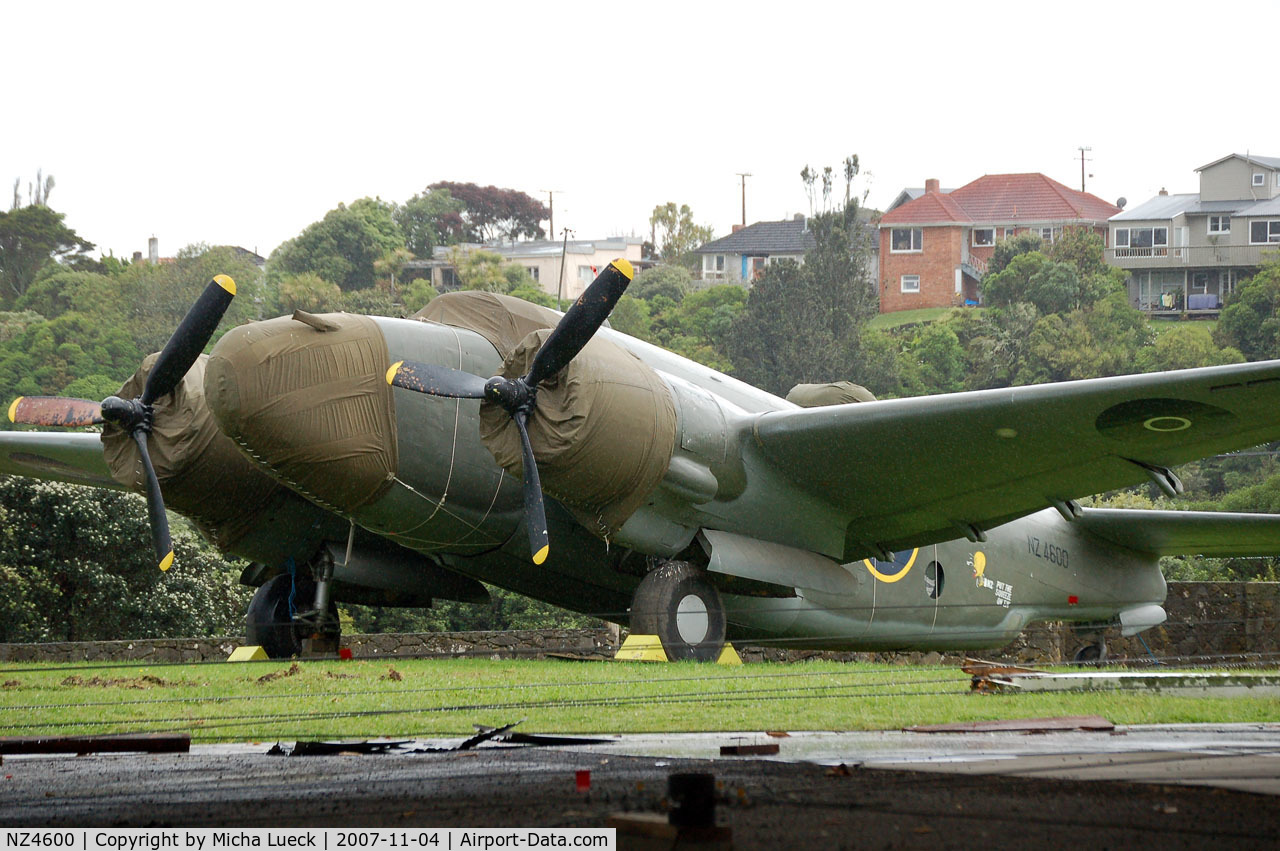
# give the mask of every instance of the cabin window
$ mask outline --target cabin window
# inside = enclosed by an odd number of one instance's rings
[[[927,596],[933,599],[938,599],[943,591],[945,577],[943,567],[936,561],[931,561],[927,566],[924,572],[924,579]]]

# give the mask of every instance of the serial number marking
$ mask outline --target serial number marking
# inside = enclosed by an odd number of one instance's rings
[[[1035,536],[1027,536],[1028,553],[1065,569],[1069,568],[1069,553],[1067,548],[1048,543]]]

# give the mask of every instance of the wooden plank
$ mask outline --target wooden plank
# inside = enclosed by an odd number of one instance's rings
[[[55,754],[62,753],[75,754],[131,752],[160,753],[185,753],[190,751],[190,738],[189,734],[169,733],[141,733],[103,736],[17,737],[0,737],[0,754]]]

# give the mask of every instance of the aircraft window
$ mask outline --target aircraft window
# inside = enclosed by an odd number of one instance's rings
[[[924,573],[926,594],[933,599],[937,599],[941,594],[943,589],[945,577],[943,567],[936,561],[931,561],[927,566]]]

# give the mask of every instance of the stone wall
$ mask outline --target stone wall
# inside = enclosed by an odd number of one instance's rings
[[[1280,653],[1280,583],[1250,583],[1170,582],[1167,602],[1168,622],[1134,637],[1121,638],[1117,627],[1105,632],[1110,658],[1142,660],[1151,658]],[[551,629],[454,633],[347,635],[342,640],[356,658],[437,654],[490,657],[544,657],[551,652],[602,658],[611,656],[616,645],[607,629],[589,630]],[[0,644],[0,662],[44,661],[49,662],[175,662],[224,660],[243,640],[239,637],[201,638],[35,644]],[[1036,624],[1008,647],[974,653],[983,658],[1045,664],[1067,660],[1084,640],[1063,624]],[[960,662],[964,654],[928,652],[879,653],[806,651],[739,646],[744,661],[791,660],[814,658],[900,663]]]

